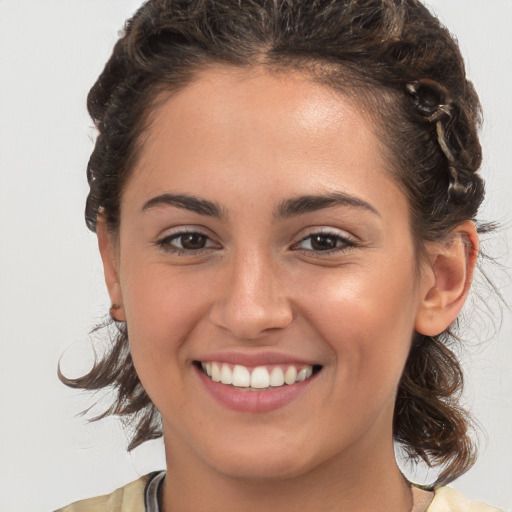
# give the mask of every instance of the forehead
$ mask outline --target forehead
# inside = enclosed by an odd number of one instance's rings
[[[376,134],[376,128],[362,103],[297,72],[270,72],[262,67],[248,70],[220,67],[202,71],[192,83],[178,91],[162,96],[151,116],[145,135],[140,157],[130,181],[137,181],[137,195],[149,196],[176,190],[204,197],[230,190],[233,197],[242,197],[244,191],[252,189],[254,200],[259,194],[280,201],[283,195],[288,197],[310,193],[322,193],[340,190],[359,195],[369,196],[382,194],[384,185],[399,194],[391,174],[387,169],[387,160],[382,157],[383,146]]]
[[[270,134],[272,130],[271,122],[278,117],[285,122],[275,127],[285,137],[307,131],[309,137],[314,136],[314,140],[324,140],[330,136],[340,134],[341,125],[351,123],[359,126],[355,136],[364,130],[369,135],[377,132],[364,101],[358,101],[353,93],[349,95],[336,90],[315,80],[313,74],[290,70],[270,70],[266,67],[240,68],[220,66],[206,69],[196,75],[190,84],[176,91],[162,94],[151,117],[153,123],[161,124],[173,117],[183,125],[187,124],[197,130],[203,127],[207,130],[212,126],[240,125],[244,121],[250,122],[254,131],[262,128]],[[357,111],[357,115],[350,116]]]

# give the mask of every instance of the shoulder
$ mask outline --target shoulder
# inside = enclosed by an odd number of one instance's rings
[[[56,511],[57,512],[143,512],[145,509],[145,489],[149,481],[155,473],[144,476],[135,481],[124,486],[107,495],[100,496],[75,502]]]
[[[447,487],[440,487],[435,490],[435,496],[431,504],[427,510],[427,512],[502,512],[501,510],[487,505],[480,502],[472,502],[461,493],[453,488]]]

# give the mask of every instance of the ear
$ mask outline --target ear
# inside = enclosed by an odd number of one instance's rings
[[[99,216],[97,222],[96,230],[99,248],[103,264],[105,280],[112,305],[110,312],[112,318],[123,323],[126,319],[118,273],[118,254],[115,237],[110,231],[104,218]]]
[[[435,336],[447,329],[457,317],[468,295],[477,258],[479,244],[477,231],[473,222],[466,221],[454,229],[444,242],[432,242],[427,245],[428,261],[422,268],[422,273],[420,285],[420,302],[416,317],[415,328],[416,332],[424,335]]]

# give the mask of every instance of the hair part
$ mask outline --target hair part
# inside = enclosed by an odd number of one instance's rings
[[[464,220],[474,220],[484,196],[483,182],[477,172],[482,158],[477,132],[481,121],[480,105],[472,84],[467,80],[462,55],[450,34],[419,0],[317,0],[305,2],[290,0],[148,0],[127,23],[108,63],[88,95],[88,109],[99,133],[86,171],[90,190],[85,213],[87,227],[95,232],[98,216],[105,218],[112,234],[118,231],[122,192],[144,144],[144,132],[159,101],[193,81],[200,72],[217,65],[233,66],[248,70],[260,65],[273,72],[297,71],[354,99],[375,122],[378,137],[382,141],[391,173],[408,198],[411,212],[411,231],[420,255],[426,241],[442,240]],[[461,366],[450,347],[456,340],[448,331],[436,337],[415,335],[397,395],[393,434],[411,457],[442,468],[438,483],[446,483],[463,474],[475,461],[475,448],[468,433],[470,420],[458,401],[463,382]],[[109,351],[86,376],[71,380],[60,374],[61,380],[70,386],[86,389],[114,388],[115,402],[105,413],[133,419],[135,434],[128,449],[162,434],[158,414],[138,379],[128,348],[129,327],[121,324]]]

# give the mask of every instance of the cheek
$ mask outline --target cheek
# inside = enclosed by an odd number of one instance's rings
[[[126,268],[125,275],[130,277],[121,282],[124,304],[131,329],[145,329],[156,332],[161,329],[172,326],[172,331],[179,332],[187,327],[199,313],[205,301],[205,284],[204,280],[199,272],[182,271],[182,272],[171,271],[170,267],[164,264],[136,264]]]
[[[123,300],[126,310],[130,349],[135,369],[144,388],[157,408],[179,416],[183,410],[187,408],[187,395],[186,382],[188,345],[185,341],[204,313],[204,300],[201,300],[201,284],[199,280],[181,279],[169,271],[169,267],[158,265],[134,265],[125,268],[128,278],[122,282]]]
[[[404,272],[404,268],[413,266],[402,260],[401,264],[392,260],[387,264],[376,266],[374,270],[367,266],[363,268],[342,269],[338,272],[327,275],[306,290],[303,296],[308,298],[305,306],[304,315],[310,319],[321,336],[330,346],[339,366],[342,370],[340,374],[358,374],[372,375],[376,378],[395,381],[399,378],[409,351],[414,329],[414,323],[417,300],[416,296],[414,271]]]
[[[169,271],[169,267],[162,265],[134,265],[125,267],[127,279],[122,281],[121,285],[129,335],[130,348],[137,371],[145,386],[151,385],[146,380],[151,380],[153,375],[163,371],[173,376],[179,376],[181,364],[185,359],[185,354],[182,349],[183,342],[203,315],[206,308],[203,292],[204,285],[198,277],[181,277]]]

